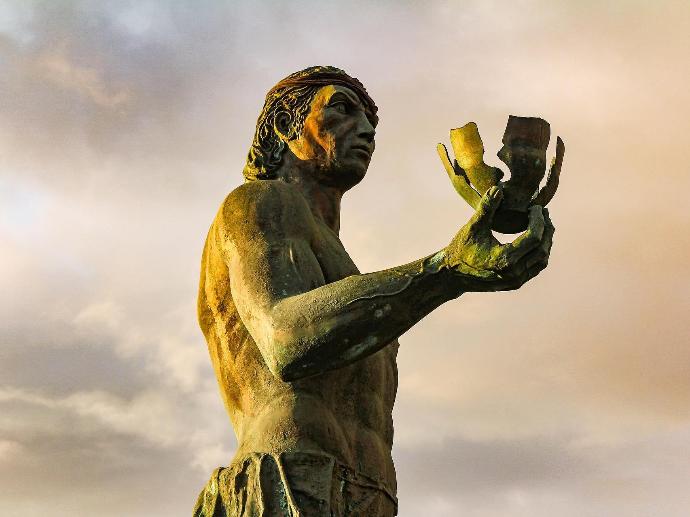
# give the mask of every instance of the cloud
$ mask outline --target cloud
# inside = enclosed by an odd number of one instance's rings
[[[127,102],[130,96],[126,91],[114,89],[111,85],[106,84],[101,72],[97,68],[81,66],[72,62],[68,55],[66,45],[40,55],[36,64],[38,74],[48,81],[66,90],[74,92],[89,99],[100,107],[115,108]]]
[[[455,439],[420,444],[412,448],[399,447],[395,454],[399,480],[401,516],[422,515],[431,508],[438,517],[454,516],[461,512],[471,516],[511,515],[544,517],[556,514],[568,517],[601,515],[613,504],[620,515],[639,515],[661,511],[663,515],[682,516],[686,506],[687,496],[678,496],[687,484],[684,474],[687,466],[676,454],[687,444],[688,426],[672,433],[660,433],[624,446],[582,446],[565,437],[482,441]]]
[[[123,312],[122,308],[118,306],[113,301],[109,300],[91,304],[80,311],[74,318],[74,322],[78,327],[103,328],[108,331],[115,331],[122,327]]]
[[[448,129],[476,119],[492,163],[509,113],[542,114],[567,143],[562,185],[550,208],[558,229],[550,268],[517,293],[466,295],[438,310],[401,338],[399,395],[394,418],[403,515],[533,516],[680,515],[687,513],[687,427],[690,413],[686,316],[690,302],[686,258],[689,252],[684,135],[688,135],[687,5],[677,2],[571,3],[529,0],[516,2],[289,2],[4,2],[0,7],[0,88],[3,92],[0,126],[0,293],[0,372],[4,384],[0,429],[0,513],[21,516],[51,515],[186,515],[212,468],[228,463],[235,444],[195,315],[196,285],[204,236],[223,196],[241,182],[241,170],[265,91],[280,77],[312,63],[333,63],[361,78],[381,108],[376,153],[366,180],[344,198],[341,238],[362,271],[380,270],[430,254],[445,246],[471,213],[451,188],[435,153],[435,143],[447,140]]]
[[[44,407],[50,410],[64,411],[74,416],[92,419],[110,431],[130,435],[147,440],[150,444],[167,447],[181,440],[182,433],[174,416],[170,398],[159,392],[150,391],[139,393],[132,399],[126,400],[101,391],[83,392],[76,392],[64,397],[52,397],[14,388],[3,388],[0,392],[0,403],[16,402]]]
[[[10,440],[0,440],[0,461],[8,462],[16,457],[23,452],[23,446],[18,442]]]
[[[213,409],[218,395],[213,388],[213,397],[199,393],[195,399],[184,399],[169,390],[147,388],[131,397],[123,397],[102,391],[77,391],[61,397],[14,387],[6,386],[1,389],[0,446],[0,511],[23,516],[37,515],[44,511],[35,496],[36,485],[42,486],[42,496],[50,499],[57,516],[97,510],[101,515],[150,515],[150,499],[158,500],[155,507],[173,513],[189,510],[212,469],[228,462],[234,445],[222,408]],[[110,501],[108,508],[96,510],[105,497]]]

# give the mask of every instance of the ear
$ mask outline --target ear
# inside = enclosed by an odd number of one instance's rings
[[[287,143],[290,139],[291,128],[292,124],[292,116],[289,112],[285,111],[280,111],[276,113],[274,120],[274,130],[281,140]]]

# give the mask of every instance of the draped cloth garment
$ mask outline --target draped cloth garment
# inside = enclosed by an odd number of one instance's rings
[[[397,514],[397,498],[382,482],[363,475],[340,463],[333,457],[323,453],[301,452],[291,452],[277,455],[266,453],[253,453],[234,461],[230,467],[216,469],[199,496],[193,513],[193,517],[392,517]]]

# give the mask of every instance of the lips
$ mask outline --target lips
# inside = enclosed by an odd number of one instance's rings
[[[355,145],[351,147],[351,150],[355,150],[364,152],[365,153],[370,157],[372,153],[372,149],[369,146],[365,145]]]

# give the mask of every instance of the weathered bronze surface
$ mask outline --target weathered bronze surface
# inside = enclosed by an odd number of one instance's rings
[[[550,137],[550,125],[541,118],[511,116],[510,117],[502,140],[503,146],[496,155],[508,166],[511,173],[509,181],[500,182],[504,175],[500,169],[487,165],[484,161],[484,147],[475,122],[471,122],[460,128],[451,130],[450,137],[456,160],[452,164],[444,144],[437,144],[437,151],[456,191],[475,209],[481,197],[491,186],[502,185],[504,198],[494,217],[492,228],[500,233],[519,233],[528,227],[528,208],[535,205],[544,207],[553,198],[558,185],[565,148],[562,138],[557,138],[556,155],[552,162],[546,184],[540,191],[538,187],[546,172],[546,152]]]
[[[393,437],[392,411],[397,387],[397,338],[435,308],[470,291],[515,290],[547,266],[554,231],[545,208],[530,206],[527,230],[510,244],[501,245],[491,233],[492,222],[504,196],[501,185],[489,188],[476,202],[476,212],[443,249],[407,264],[372,273],[361,274],[339,239],[341,196],[365,177],[373,151],[377,109],[361,83],[334,67],[314,67],[290,75],[268,93],[244,171],[246,182],[227,196],[210,228],[203,254],[198,304],[200,325],[205,335],[220,389],[238,440],[238,451],[228,467],[216,470],[198,500],[194,516],[391,516],[397,512],[396,479],[391,453]]]

